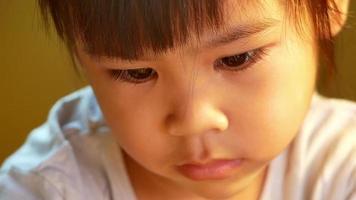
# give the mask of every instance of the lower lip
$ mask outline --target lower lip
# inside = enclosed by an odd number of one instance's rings
[[[184,176],[193,180],[201,181],[204,180],[216,180],[229,178],[241,165],[243,161],[244,160],[238,159],[236,160],[218,160],[210,163],[204,164],[187,164],[179,166],[178,167],[178,171],[182,173]]]

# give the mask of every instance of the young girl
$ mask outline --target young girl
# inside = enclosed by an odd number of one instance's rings
[[[356,104],[344,100],[326,99],[315,92],[319,56],[324,56],[332,73],[334,66],[332,56],[332,39],[339,31],[344,23],[349,0],[252,0],[89,0],[68,0],[64,1],[38,0],[46,20],[51,15],[59,35],[66,43],[76,63],[88,79],[90,86],[65,97],[57,102],[49,114],[48,121],[31,133],[26,143],[2,165],[0,180],[0,199],[53,199],[180,200],[199,200],[203,199],[226,200],[356,200]]]

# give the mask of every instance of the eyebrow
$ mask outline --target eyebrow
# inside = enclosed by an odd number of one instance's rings
[[[240,24],[235,26],[232,26],[227,28],[221,33],[214,35],[213,38],[212,38],[207,41],[203,42],[201,47],[204,48],[212,48],[225,45],[230,43],[241,39],[250,37],[259,33],[263,32],[268,29],[276,25],[279,21],[275,19],[269,18],[264,18],[263,20],[257,21],[253,23]],[[92,58],[98,58],[93,55],[85,48],[84,47],[84,52]],[[144,61],[151,60],[148,58],[143,58],[139,59],[130,59],[133,61]],[[120,60],[125,61],[129,61],[129,59],[126,59],[120,58]]]
[[[206,42],[205,41],[203,47],[205,48],[209,48],[226,45],[227,44],[241,39],[250,37],[259,33],[263,32],[268,29],[276,25],[279,21],[275,19],[271,19],[269,18],[262,21],[261,21],[250,24],[233,26],[229,28],[226,29],[223,33],[213,36],[213,38]]]

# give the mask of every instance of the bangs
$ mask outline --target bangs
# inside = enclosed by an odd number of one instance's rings
[[[58,35],[71,46],[78,40],[80,40],[88,54],[97,57],[112,57],[126,59],[136,59],[144,54],[148,51],[158,54],[183,44],[193,35],[197,38],[205,29],[215,30],[220,27],[223,21],[223,1],[215,0],[78,0],[46,1],[40,0],[39,4],[43,14],[48,25],[48,11],[51,13]]]
[[[81,43],[85,51],[93,57],[99,57],[119,58],[129,60],[135,60],[149,53],[158,54],[187,43],[190,38],[198,38],[205,30],[217,31],[222,27],[226,13],[227,0],[37,0],[46,26],[49,27],[49,17],[53,20],[57,33],[72,52],[77,42]],[[335,69],[334,48],[334,39],[331,33],[330,20],[340,21],[342,13],[338,9],[334,0],[277,0],[284,7],[288,20],[302,37],[306,18],[311,20],[319,52],[331,70]],[[263,0],[239,0],[238,3],[241,13],[257,12],[253,9],[244,9],[245,4],[258,3],[251,6],[255,8],[262,4]]]

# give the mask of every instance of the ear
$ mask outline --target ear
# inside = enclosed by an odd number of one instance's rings
[[[334,0],[336,8],[336,11],[331,10],[329,14],[330,18],[331,30],[333,36],[335,36],[341,31],[345,24],[347,19],[349,4],[350,1],[348,0]],[[331,0],[327,0],[329,1]]]

